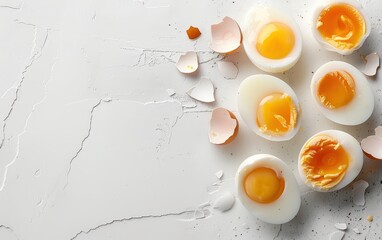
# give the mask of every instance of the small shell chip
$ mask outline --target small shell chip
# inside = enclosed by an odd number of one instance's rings
[[[345,234],[344,232],[340,231],[334,231],[336,232],[332,232],[329,237],[330,240],[342,240]]]
[[[361,145],[362,149],[366,156],[372,159],[377,160],[382,160],[382,126],[378,126],[375,130],[375,135],[373,135],[369,136],[361,141]]]
[[[207,77],[202,77],[200,81],[193,87],[186,92],[189,96],[201,102],[209,103],[215,101],[214,92],[214,87],[210,79],[206,78]]]
[[[380,65],[380,60],[379,55],[375,52],[366,56],[365,59],[366,63],[364,68],[362,71],[365,75],[369,76],[373,76],[376,74],[377,70]]]
[[[177,63],[176,62],[176,66],[180,72],[185,73],[191,73],[195,72],[198,68],[198,58],[196,53],[191,51],[181,55]]]
[[[201,34],[200,30],[196,27],[190,26],[188,30],[186,30],[187,36],[188,34],[189,39],[193,39],[191,40],[198,38]]]
[[[334,227],[335,225],[335,229],[336,228],[340,230],[346,230],[347,228],[347,224],[345,223],[335,223]]]
[[[210,122],[209,137],[211,143],[220,145],[221,144],[227,144],[233,141],[236,136],[237,136],[238,132],[238,121],[236,117],[233,113],[228,110],[224,108],[218,108],[213,110]]]
[[[367,181],[361,179],[353,184],[353,203],[356,205],[360,206],[364,206],[365,204],[365,191],[369,186],[368,182],[365,182]]]
[[[220,53],[228,53],[233,51],[239,48],[242,40],[242,36],[240,28],[238,24],[235,20],[231,18],[226,16],[221,23],[211,25],[211,31],[212,39],[210,47],[213,51]]]
[[[233,194],[229,192],[226,192],[225,194],[220,197],[214,202],[213,207],[213,208],[218,210],[222,212],[225,212],[231,209],[233,206],[235,202],[235,198]]]

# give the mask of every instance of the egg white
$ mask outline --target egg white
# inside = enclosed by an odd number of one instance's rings
[[[301,112],[299,102],[296,95],[291,87],[286,83],[280,79],[270,75],[262,74],[258,74],[247,77],[240,85],[238,92],[238,108],[240,115],[249,128],[255,132],[258,135],[268,140],[275,141],[285,141],[289,140],[295,136],[298,131],[300,127],[301,121]],[[283,135],[278,136],[276,135],[270,135],[261,131],[258,126],[256,122],[257,116],[257,110],[260,103],[263,98],[275,92],[285,93],[289,95],[293,101],[297,109],[297,121],[294,129],[291,130]]]
[[[323,46],[326,50],[336,52],[342,55],[349,55],[361,47],[367,38],[370,34],[371,30],[371,26],[370,21],[362,6],[358,1],[352,0],[326,0],[324,1],[317,1],[318,3],[314,9],[312,16],[312,22],[311,26],[313,35],[319,44]],[[351,49],[338,49],[333,46],[324,40],[317,28],[317,21],[321,12],[326,8],[332,5],[338,3],[342,3],[351,5],[357,9],[359,13],[363,16],[364,21],[366,30],[364,35],[361,39],[359,43]]]
[[[268,223],[275,224],[281,224],[291,221],[297,214],[301,204],[301,199],[297,183],[293,173],[285,163],[277,157],[267,154],[258,154],[250,157],[243,161],[239,167],[236,174],[236,186],[238,198],[246,209],[252,214],[261,220]],[[285,181],[285,187],[283,192],[279,198],[273,202],[266,204],[262,203],[258,203],[250,199],[245,192],[243,185],[244,178],[255,169],[260,167],[266,167],[274,170],[278,175],[283,177]]]
[[[334,122],[344,125],[357,125],[362,123],[366,121],[371,115],[373,111],[374,107],[374,96],[370,86],[367,80],[363,74],[357,69],[353,66],[347,63],[339,61],[331,61],[321,66],[314,74],[311,81],[311,93],[315,101],[317,106],[324,116]],[[355,94],[352,100],[346,105],[339,108],[333,109],[329,109],[323,106],[320,101],[316,93],[317,91],[317,84],[321,78],[322,78],[329,72],[337,71],[339,70],[343,70],[349,73],[353,77],[355,84]]]
[[[327,130],[318,133],[312,136],[304,145],[301,150],[299,154],[298,164],[298,168],[299,174],[302,180],[307,186],[316,191],[323,192],[331,192],[339,190],[343,188],[352,182],[359,174],[363,166],[363,153],[359,143],[354,137],[347,133],[342,131],[336,130]],[[342,146],[347,153],[350,159],[348,167],[344,176],[342,180],[336,185],[334,187],[327,190],[313,185],[307,181],[305,173],[302,168],[301,164],[302,154],[305,144],[315,137],[320,135],[324,135],[329,136],[338,141]]]
[[[300,58],[302,49],[302,36],[299,27],[292,17],[277,9],[266,6],[251,8],[243,20],[241,26],[243,37],[243,44],[245,52],[254,65],[266,72],[275,73],[283,72],[288,70],[294,66]],[[265,25],[273,22],[280,22],[290,27],[294,34],[295,38],[295,44],[293,49],[289,55],[281,59],[270,59],[263,56],[257,51],[255,42],[259,32],[263,27]]]

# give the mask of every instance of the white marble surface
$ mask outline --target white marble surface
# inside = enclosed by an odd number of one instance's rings
[[[366,206],[360,207],[352,205],[351,186],[335,193],[326,194],[306,191],[302,188],[302,205],[297,218],[282,226],[263,223],[249,214],[238,201],[230,211],[222,213],[212,208],[211,203],[226,192],[234,192],[233,178],[238,165],[247,157],[256,153],[271,153],[285,160],[296,174],[296,160],[300,148],[309,136],[323,129],[339,129],[350,133],[359,140],[372,133],[375,127],[382,123],[382,98],[381,75],[370,79],[377,105],[372,116],[364,125],[347,127],[330,122],[317,111],[309,94],[309,85],[312,74],[319,66],[330,60],[343,60],[362,67],[362,56],[376,50],[381,54],[381,0],[361,1],[370,16],[373,29],[365,45],[351,56],[345,57],[324,50],[315,42],[309,29],[313,1],[272,1],[283,5],[298,23],[303,33],[303,55],[295,67],[287,73],[277,75],[293,87],[301,101],[303,112],[302,127],[296,137],[285,143],[270,142],[260,138],[250,131],[241,120],[238,138],[232,144],[221,147],[209,143],[207,133],[211,109],[218,106],[229,108],[237,114],[236,97],[238,85],[248,75],[262,72],[249,62],[242,50],[227,57],[238,65],[240,72],[235,80],[224,79],[217,70],[216,62],[223,58],[209,49],[210,34],[209,27],[227,15],[240,20],[249,6],[257,1],[241,0],[222,1],[218,0],[60,0],[0,0],[0,144],[0,240],[21,240],[182,239],[327,239],[335,229],[334,224],[338,222],[349,223],[344,239],[378,239],[382,230],[380,223],[382,219],[382,164],[365,158],[365,166],[359,178],[367,180],[370,184],[366,194]],[[185,93],[202,75],[211,78],[216,88],[216,104],[203,104],[192,100]],[[201,62],[199,71],[191,76],[180,74],[174,66],[181,52],[196,50]],[[196,41],[188,41],[185,31],[191,25],[199,26],[203,35]],[[221,169],[224,173],[223,180],[219,181],[214,174]],[[165,91],[170,88],[177,93],[171,97]],[[375,217],[371,223],[365,219],[370,213]],[[351,229],[357,227],[362,234],[355,234]]]

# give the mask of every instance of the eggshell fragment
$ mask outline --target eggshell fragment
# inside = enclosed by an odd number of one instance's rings
[[[334,231],[336,232],[332,232],[329,237],[330,240],[342,240],[345,234],[344,232],[340,231]]]
[[[166,91],[169,96],[172,96],[176,94],[175,90],[173,89],[167,89]]]
[[[196,27],[190,26],[188,30],[186,30],[187,36],[188,34],[189,39],[194,39],[198,38],[201,34],[200,30]]]
[[[242,37],[240,28],[238,24],[235,20],[231,18],[226,16],[221,23],[211,25],[211,31],[212,39],[210,47],[213,51],[220,53],[228,53],[233,51],[240,47],[241,41],[242,41]]]
[[[191,51],[181,55],[177,63],[176,62],[176,66],[180,72],[185,73],[191,73],[195,72],[198,68],[198,61],[197,54],[194,52]]]
[[[340,230],[346,230],[347,228],[347,224],[345,223],[337,223],[335,224],[335,228],[336,228]]]
[[[378,126],[375,130],[375,135],[373,135],[369,136],[361,141],[361,145],[362,149],[366,156],[373,159],[378,160],[382,160],[382,126]]]
[[[229,192],[226,192],[226,193],[217,199],[214,203],[213,208],[218,210],[222,212],[224,212],[230,210],[233,206],[235,202],[235,198],[233,194]]]
[[[223,108],[218,108],[213,110],[212,115],[210,122],[209,137],[211,143],[216,144],[227,144],[233,141],[237,135],[238,131],[238,121],[234,114],[228,110]]]
[[[366,56],[365,59],[366,63],[364,68],[362,72],[366,75],[369,76],[373,76],[375,75],[380,64],[380,60],[379,55],[375,52],[376,53],[372,53]]]
[[[221,179],[222,178],[224,174],[222,170],[221,170],[217,172],[216,171],[215,176],[219,179]]]
[[[361,233],[358,228],[353,228],[353,232],[357,233],[355,234],[360,234]]]
[[[353,184],[353,203],[356,205],[360,206],[364,206],[365,204],[365,195],[364,197],[365,191],[369,185],[366,181],[361,179]]]
[[[210,79],[206,78],[207,77],[202,77],[200,81],[193,87],[186,92],[189,96],[199,101],[209,103],[209,102],[213,102],[215,101],[214,92],[214,87]]]
[[[233,63],[228,61],[220,61],[216,63],[219,71],[222,75],[223,77],[228,79],[232,79],[236,78],[237,74],[238,74],[238,70],[237,66]]]

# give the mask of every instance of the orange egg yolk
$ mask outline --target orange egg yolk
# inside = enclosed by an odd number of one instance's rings
[[[244,185],[244,189],[248,197],[254,201],[260,203],[270,203],[276,200],[280,197],[284,190],[285,182],[283,178],[278,176],[276,172],[272,169],[264,167],[260,167],[255,169],[245,177],[243,184]]]
[[[343,3],[339,4],[335,4],[324,9],[320,14],[317,23],[317,28],[321,35],[329,44],[338,49],[346,50],[354,48],[361,40],[364,35],[366,31],[366,26],[365,21],[363,17],[359,11],[354,7],[348,4]]]
[[[329,136],[321,135],[313,138],[304,145],[301,156],[301,166],[305,174],[307,182],[311,182],[312,186],[319,187],[324,190],[327,190],[337,185],[343,178],[349,165],[350,159],[347,153],[339,142],[335,139]]]
[[[269,23],[262,27],[259,32],[257,37],[256,46],[257,50],[263,57],[271,59],[280,59],[284,58],[293,50],[295,43],[295,37],[293,32],[290,27],[282,23],[276,22],[272,22],[274,23]]]
[[[350,74],[345,71],[335,71],[326,74],[323,78],[318,81],[317,90],[316,94],[321,104],[325,107],[331,109],[335,109],[346,105],[351,102],[355,95],[355,82],[353,78]]]
[[[278,136],[283,135],[294,128],[296,124],[297,120],[297,108],[290,96],[284,93],[273,93],[263,98],[259,105],[257,109],[257,117],[256,121],[258,126],[262,132],[272,135],[276,135]]]

